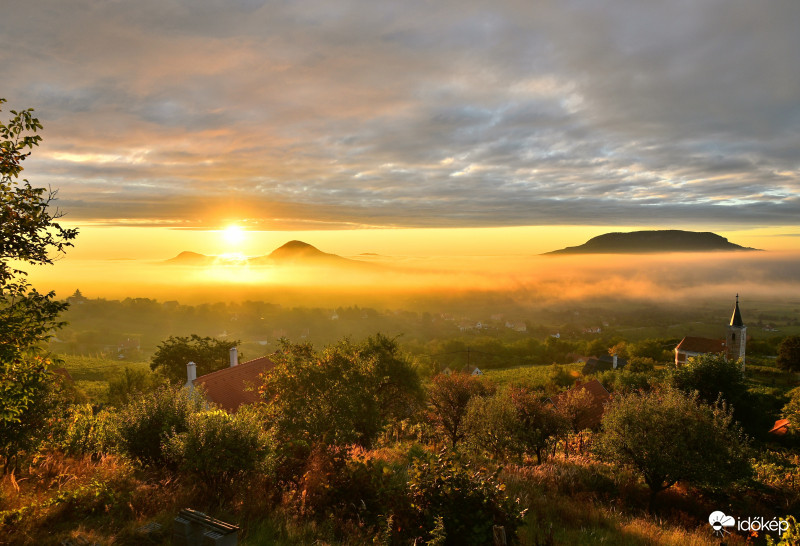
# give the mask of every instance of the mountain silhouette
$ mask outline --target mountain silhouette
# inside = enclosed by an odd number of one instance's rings
[[[305,265],[323,264],[342,265],[360,263],[334,254],[326,253],[307,243],[296,240],[288,242],[275,250],[268,255],[257,257],[250,259],[250,263],[254,265],[267,265],[271,264],[280,265],[284,264]]]
[[[593,238],[581,245],[565,248],[545,253],[547,255],[587,254],[608,253],[649,253],[672,252],[704,252],[727,251],[754,251],[759,249],[745,247],[729,242],[726,238],[711,232],[698,232],[678,230],[650,230],[622,233],[617,232],[604,234]]]
[[[244,260],[229,260],[224,257],[210,256],[194,252],[185,251],[162,263],[171,265],[204,266],[217,264],[232,265],[263,265],[278,266],[282,265],[305,266],[362,266],[372,267],[369,263],[345,258],[334,254],[326,253],[307,243],[297,240],[293,240],[276,249],[267,255],[248,258]]]
[[[164,264],[183,265],[194,265],[201,266],[213,264],[215,257],[189,251],[183,251],[176,256],[163,262]]]

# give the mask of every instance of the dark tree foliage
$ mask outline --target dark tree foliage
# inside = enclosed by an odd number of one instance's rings
[[[800,336],[791,336],[784,339],[780,344],[778,348],[778,354],[777,361],[778,366],[786,370],[794,372],[800,371]]]
[[[229,366],[230,360],[230,349],[242,343],[238,340],[222,340],[209,337],[203,337],[193,334],[189,337],[171,336],[160,344],[150,363],[151,370],[160,372],[171,381],[180,382],[185,382],[187,378],[187,363],[193,362],[197,365],[196,372],[198,377]]]
[[[357,445],[370,446],[390,421],[411,417],[420,401],[422,392],[418,376],[411,366],[400,354],[396,342],[379,334],[358,345],[345,340],[320,352],[315,351],[310,344],[291,344],[284,341],[281,350],[272,357],[277,364],[266,376],[260,392],[265,402],[268,423],[279,438],[289,444]]]
[[[23,169],[22,163],[42,139],[36,132],[43,127],[31,109],[11,112],[12,116],[8,123],[0,123],[0,401],[0,451],[7,469],[11,457],[35,445],[35,440],[45,428],[43,423],[51,404],[54,383],[49,372],[50,362],[43,356],[40,345],[51,337],[53,330],[61,326],[58,316],[68,305],[54,300],[54,292],[41,294],[26,281],[26,273],[13,262],[34,265],[52,264],[57,255],[70,246],[78,231],[64,228],[56,221],[62,214],[50,206],[56,195],[53,190],[33,187],[27,180],[18,178]]]
[[[614,397],[603,418],[602,431],[597,440],[597,451],[602,458],[610,462],[630,467],[641,475],[650,489],[649,510],[653,511],[656,495],[681,480],[703,486],[723,486],[750,475],[751,471],[746,447],[748,442],[725,405],[709,405],[702,402],[696,393],[689,395],[670,387],[661,390],[621,394]]]
[[[690,358],[686,365],[674,370],[672,376],[672,382],[674,386],[685,392],[698,391],[700,398],[707,403],[714,404],[720,395],[728,404],[736,406],[739,401],[745,396],[747,390],[741,368],[741,364],[736,361],[726,359],[723,355],[705,354]]]
[[[450,443],[453,448],[463,439],[466,433],[465,419],[469,402],[475,396],[484,396],[490,394],[491,389],[477,377],[465,374],[457,373],[450,375],[441,374],[434,377],[428,395],[429,413],[428,411],[429,420]]]

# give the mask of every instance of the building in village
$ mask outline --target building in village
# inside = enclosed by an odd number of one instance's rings
[[[263,357],[241,363],[238,362],[238,351],[235,347],[230,350],[230,366],[199,377],[196,376],[196,364],[192,362],[187,363],[187,382],[185,386],[190,389],[201,387],[206,399],[210,402],[231,413],[236,412],[242,405],[259,402],[258,387],[262,381],[262,375],[272,369],[276,365],[269,358]]]
[[[676,367],[684,365],[688,362],[688,359],[703,354],[721,354],[730,360],[741,360],[743,372],[745,365],[746,339],[746,327],[743,322],[739,304],[739,297],[737,293],[734,310],[729,324],[726,328],[726,334],[724,339],[716,339],[688,336],[683,338],[674,350]]]

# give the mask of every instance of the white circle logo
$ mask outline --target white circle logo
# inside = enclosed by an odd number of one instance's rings
[[[714,530],[714,534],[718,536],[731,533],[725,528],[735,526],[736,520],[731,516],[726,516],[722,511],[713,511],[709,517],[709,522]]]

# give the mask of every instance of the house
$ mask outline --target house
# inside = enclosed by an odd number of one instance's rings
[[[743,322],[739,305],[739,295],[737,294],[734,310],[729,324],[726,329],[726,339],[716,339],[688,336],[683,338],[674,350],[676,367],[686,364],[689,358],[704,354],[723,354],[727,360],[741,360],[743,372],[745,364],[746,338],[746,327]]]
[[[775,421],[774,425],[768,432],[769,434],[773,434],[778,436],[782,436],[786,435],[789,429],[790,423],[788,419],[782,419]]]
[[[190,361],[187,365],[187,382],[185,386],[191,389],[202,387],[205,397],[211,402],[229,412],[236,412],[241,405],[254,403],[260,401],[257,390],[262,381],[261,376],[273,368],[275,364],[265,356],[239,364],[238,359],[238,352],[235,346],[230,351],[230,366],[196,378],[196,364]]]
[[[625,359],[621,359],[615,354],[613,355],[604,355],[598,358],[589,358],[585,361],[585,365],[582,369],[582,374],[587,375],[603,371],[615,369],[622,369],[627,365],[627,361]]]
[[[560,401],[565,400],[569,393],[578,390],[582,390],[588,392],[592,398],[592,403],[587,412],[582,415],[578,421],[578,429],[596,428],[600,425],[604,411],[604,404],[611,399],[611,395],[602,385],[598,380],[594,379],[585,383],[577,383],[571,388],[548,399],[557,409]]]
[[[479,376],[483,375],[483,373],[478,367],[471,365],[467,364],[462,368],[461,373],[462,373],[474,376]]]

